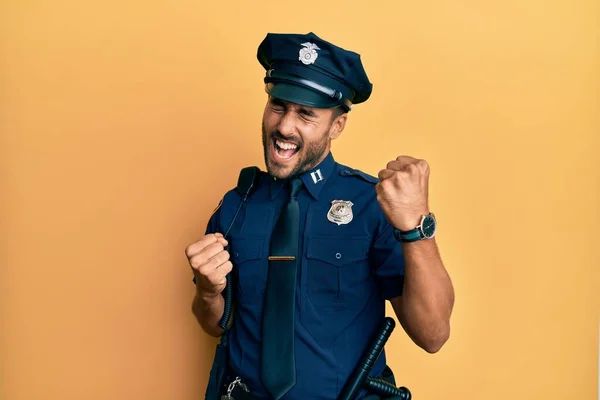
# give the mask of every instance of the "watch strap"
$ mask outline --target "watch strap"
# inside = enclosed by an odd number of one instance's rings
[[[394,229],[394,235],[397,240],[401,242],[412,242],[417,241],[422,239],[423,237],[419,228],[419,227],[406,231],[401,231],[395,228]]]

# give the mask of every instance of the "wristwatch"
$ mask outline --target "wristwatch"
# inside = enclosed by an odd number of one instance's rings
[[[395,228],[393,229],[394,237],[400,242],[408,243],[417,241],[425,239],[430,239],[434,237],[436,232],[436,219],[433,213],[431,213],[422,216],[420,223],[417,227],[407,231],[402,231]]]

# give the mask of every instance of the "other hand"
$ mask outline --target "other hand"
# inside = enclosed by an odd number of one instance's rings
[[[226,285],[226,276],[232,269],[232,265],[229,252],[224,249],[228,243],[221,233],[215,233],[206,235],[196,242],[186,247],[185,252],[187,258],[196,279],[197,293],[206,300],[217,297],[224,289]]]

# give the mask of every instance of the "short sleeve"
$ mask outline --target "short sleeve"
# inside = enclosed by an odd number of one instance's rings
[[[205,231],[205,235],[206,235],[219,232],[219,220],[221,211],[221,207],[223,203],[223,199],[222,198],[213,212],[209,220]]]
[[[388,300],[402,295],[403,289],[405,270],[405,260],[401,245],[395,238],[393,234],[393,227],[389,222],[379,207],[377,209],[379,223],[378,224],[377,232],[372,245],[371,258],[373,265],[373,269],[383,298]]]
[[[208,222],[207,226],[205,230],[205,235],[206,235],[219,232],[219,221],[221,209],[222,201],[224,200],[221,200],[221,201],[213,212]],[[192,280],[195,285],[196,281],[196,280],[194,276]]]

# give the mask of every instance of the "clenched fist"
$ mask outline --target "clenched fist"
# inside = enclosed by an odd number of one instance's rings
[[[196,242],[190,245],[184,250],[196,279],[197,292],[204,298],[213,298],[219,295],[224,289],[226,285],[226,276],[232,269],[232,265],[229,252],[224,249],[228,243],[220,232],[206,235]]]
[[[386,169],[381,170],[378,174],[380,181],[376,186],[377,198],[388,221],[396,228],[403,231],[415,228],[419,223],[423,215],[429,213],[428,200],[429,167],[426,161],[408,156],[399,156],[397,159],[388,163]]]

